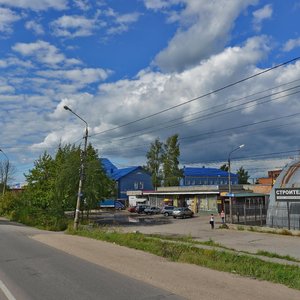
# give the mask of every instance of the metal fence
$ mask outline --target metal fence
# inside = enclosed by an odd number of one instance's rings
[[[253,205],[249,206],[249,204],[245,204],[233,205],[232,208],[232,218],[230,215],[230,207],[229,203],[226,203],[225,209],[226,219],[225,221],[229,223],[238,224],[250,225],[257,226],[264,226],[266,223],[267,214],[267,210],[265,206],[263,205]]]
[[[266,219],[267,226],[277,228],[284,228],[296,230],[300,230],[300,203],[290,203],[289,206],[282,206],[277,205],[273,206],[269,206],[268,210],[267,221]]]

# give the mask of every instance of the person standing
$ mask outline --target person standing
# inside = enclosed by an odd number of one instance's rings
[[[211,229],[214,229],[214,215],[212,214],[211,213],[210,220]]]
[[[222,224],[225,224],[225,214],[223,210],[222,210],[220,214],[221,220],[222,220]]]

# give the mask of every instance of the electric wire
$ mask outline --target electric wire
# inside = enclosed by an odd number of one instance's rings
[[[296,61],[300,59],[300,56],[287,61],[252,75],[231,83],[207,93],[197,97],[189,100],[170,107],[159,111],[155,113],[146,116],[126,123],[120,125],[100,132],[96,133],[90,135],[90,137],[105,133],[111,131],[142,121],[153,117],[174,109],[190,103],[195,101],[206,97],[239,84],[271,71]]]

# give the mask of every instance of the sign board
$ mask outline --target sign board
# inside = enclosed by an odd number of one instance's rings
[[[287,201],[296,202],[300,202],[300,188],[275,188],[275,200],[279,202],[289,202]]]

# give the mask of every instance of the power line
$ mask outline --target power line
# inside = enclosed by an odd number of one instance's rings
[[[227,108],[222,109],[216,112],[209,113],[204,116],[200,116],[196,118],[189,120],[176,123],[169,126],[164,127],[160,127],[151,130],[145,131],[145,129],[136,132],[145,132],[142,134],[137,134],[120,138],[118,138],[112,139],[117,141],[129,139],[154,132],[160,130],[165,130],[167,129],[176,127],[180,125],[190,123],[195,121],[201,119],[201,121],[205,120],[209,118],[222,116],[222,115],[226,114],[231,113],[255,106],[261,105],[264,104],[293,95],[298,94],[300,91],[296,91],[292,93],[288,94],[284,94],[283,96],[278,96],[278,97],[256,103],[257,101],[270,97],[283,93],[284,93],[290,90],[295,89],[300,87],[300,85],[298,85],[288,89],[268,95],[248,101],[248,102],[240,104]],[[245,107],[241,107],[247,104],[253,103],[251,102],[256,102],[252,105],[249,105]],[[234,110],[230,110],[238,107],[242,108],[240,108]],[[162,124],[169,123],[167,122],[163,122],[165,123],[160,123]],[[209,109],[204,110],[205,111]],[[220,106],[222,105],[217,105]],[[211,107],[214,108],[216,107]]]
[[[96,133],[90,135],[89,137],[95,136],[101,134],[108,132],[139,122],[153,117],[166,112],[182,106],[203,98],[219,92],[228,88],[232,87],[241,83],[249,80],[266,73],[283,66],[300,59],[300,56],[299,56],[283,63],[274,66],[270,68],[247,77],[217,89],[187,101],[181,103],[170,107],[159,111],[157,112],[138,119],[123,124],[103,131]]]

